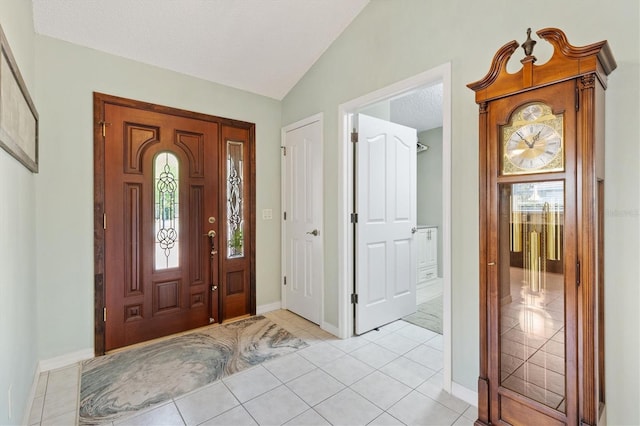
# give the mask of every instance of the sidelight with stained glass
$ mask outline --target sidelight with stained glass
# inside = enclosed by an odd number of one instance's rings
[[[228,248],[227,253],[227,258],[238,258],[244,256],[244,200],[243,163],[243,143],[235,141],[227,141],[227,166],[227,241]]]

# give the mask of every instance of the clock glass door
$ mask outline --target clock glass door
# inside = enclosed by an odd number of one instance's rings
[[[565,275],[563,246],[565,242],[565,193],[564,180],[499,183],[498,245],[499,249],[498,291],[499,299],[499,358],[500,386],[558,411],[565,412],[566,391],[565,386]]]

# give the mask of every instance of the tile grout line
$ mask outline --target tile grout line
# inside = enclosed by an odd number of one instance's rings
[[[187,422],[176,401],[176,399],[175,397],[171,399],[171,401],[173,404],[175,408],[183,423],[183,425],[187,425]],[[205,421],[207,421],[206,419]]]

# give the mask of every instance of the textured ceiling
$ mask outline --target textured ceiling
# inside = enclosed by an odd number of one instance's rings
[[[281,100],[367,4],[368,0],[110,0],[33,0],[34,24],[37,33],[127,58],[262,95]]]
[[[420,132],[443,126],[443,83],[434,85],[418,89],[414,91],[390,101],[390,121],[416,129]]]

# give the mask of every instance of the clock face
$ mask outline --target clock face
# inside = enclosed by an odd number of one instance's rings
[[[503,142],[502,175],[538,173],[563,170],[563,154],[562,115],[554,115],[548,106],[540,103],[533,103],[525,106],[516,111],[510,124],[503,127]]]
[[[506,143],[505,152],[506,159],[514,165],[524,170],[537,170],[542,168],[549,164],[557,156],[561,149],[561,136],[551,127],[545,124],[528,124],[519,128],[514,132]]]

